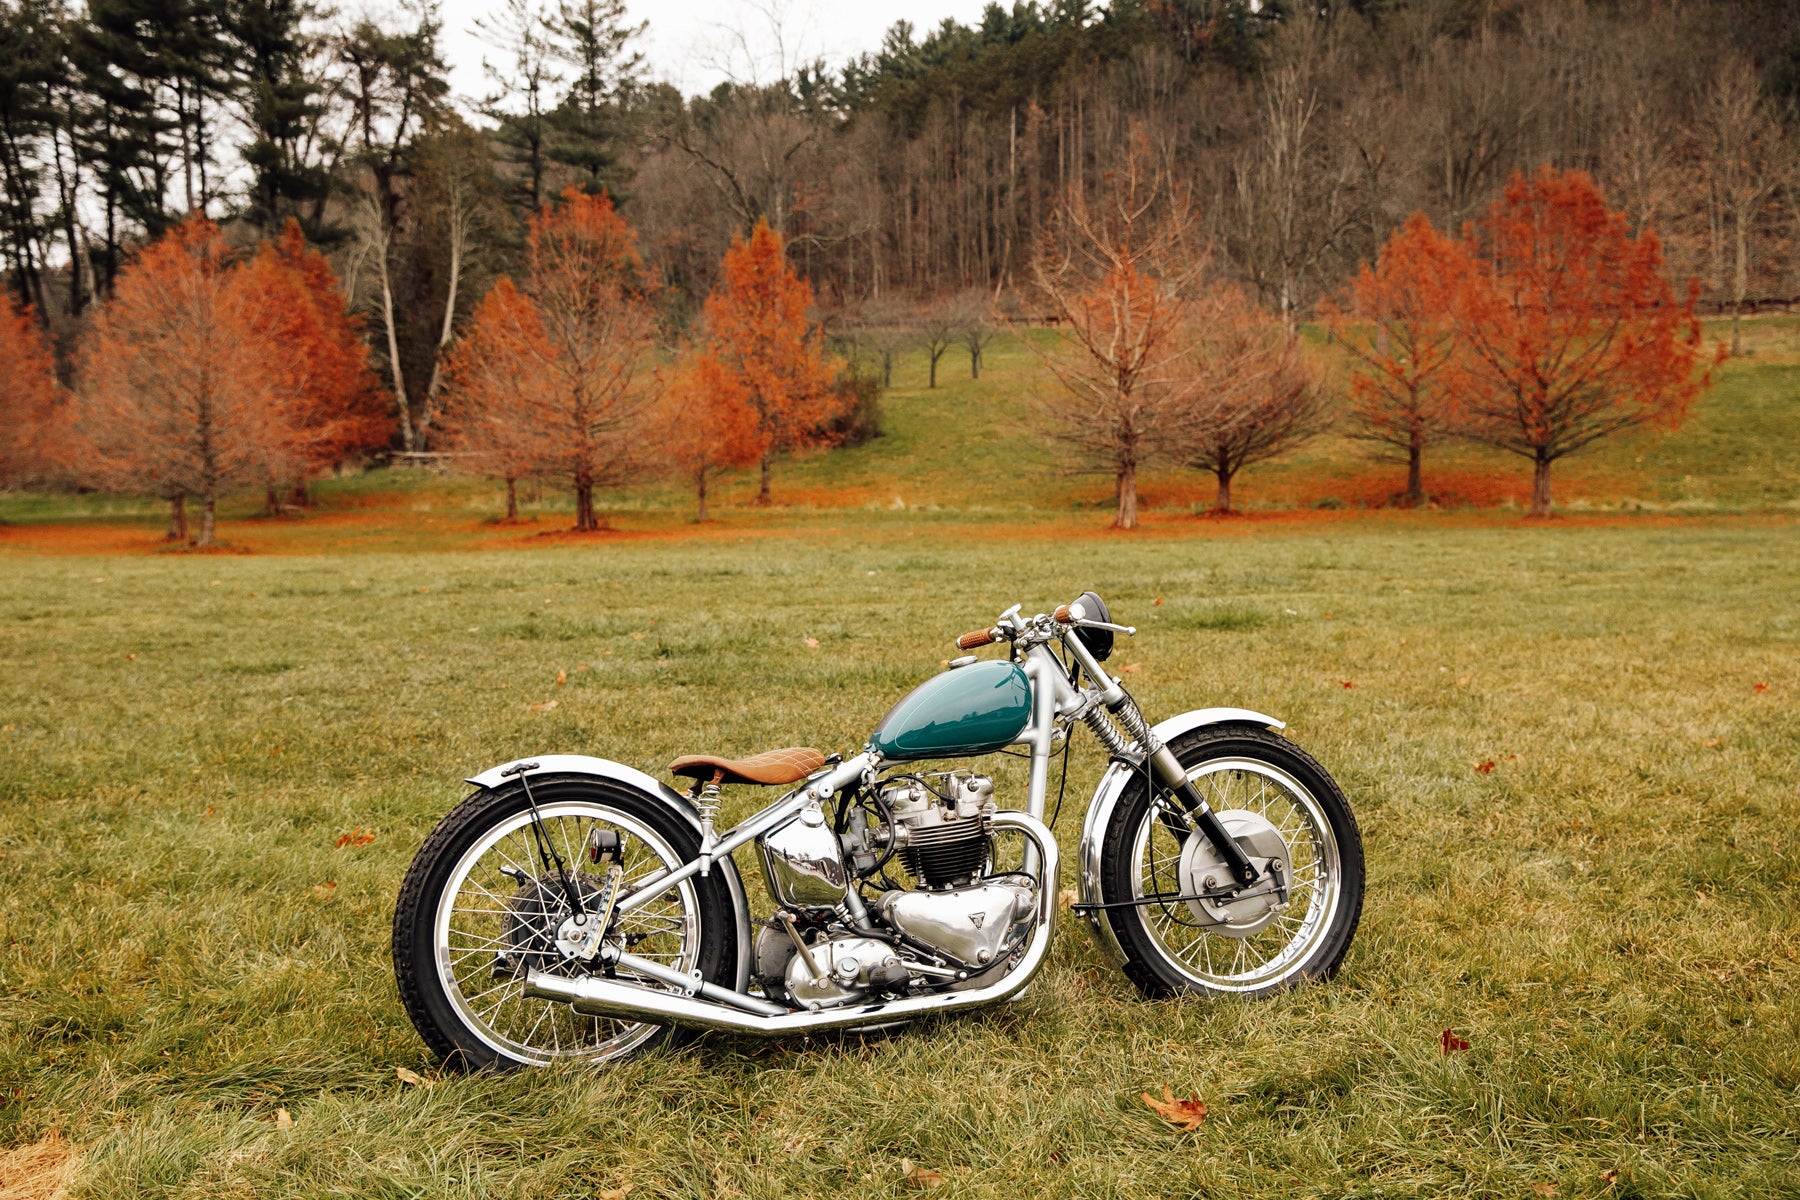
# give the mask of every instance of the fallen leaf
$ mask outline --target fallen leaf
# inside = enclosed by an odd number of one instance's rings
[[[1454,1034],[1452,1029],[1447,1028],[1442,1031],[1440,1038],[1441,1052],[1446,1055],[1459,1051],[1466,1051],[1471,1047],[1469,1042]]]
[[[1404,638],[1399,640],[1399,645],[1404,646],[1408,644],[1408,640]]]
[[[1752,685],[1752,691],[1759,694],[1767,691],[1769,685],[1765,682],[1759,682]]]
[[[1558,1195],[1558,1189],[1555,1184],[1546,1182],[1537,1182],[1532,1185],[1532,1192],[1537,1195],[1549,1197]]]
[[[1164,600],[1161,596],[1154,598],[1153,605],[1156,606],[1161,606],[1164,604]]]
[[[1702,745],[1707,748],[1715,748],[1723,744],[1725,738],[1719,737],[1708,738],[1703,740]]]
[[[133,660],[137,657],[135,653],[127,653],[124,657],[128,660]]]
[[[1323,619],[1333,619],[1333,613],[1329,612],[1325,612],[1321,615]]]
[[[338,885],[333,881],[327,880],[313,886],[312,891],[315,898],[322,900],[330,900],[335,894]]]
[[[641,632],[633,632],[631,636],[634,641],[639,641],[643,640],[647,637],[647,633],[639,631]]]
[[[1357,686],[1352,680],[1341,680],[1341,686],[1346,689],[1352,689]]]
[[[395,1071],[397,1080],[403,1085],[418,1086],[425,1086],[425,1079],[416,1072],[404,1066],[396,1066]]]
[[[590,664],[583,662],[578,664],[576,671],[577,674],[583,673],[590,669]]]
[[[567,680],[567,674],[566,670],[559,669],[555,678],[555,685],[560,686],[566,685]]]
[[[1129,674],[1138,672],[1141,668],[1141,663],[1128,663],[1121,668],[1121,674]]]
[[[820,644],[818,639],[814,637],[806,637],[804,641],[805,646],[810,649],[814,649],[818,648]]]
[[[336,841],[336,847],[341,849],[347,846],[355,848],[371,844],[377,838],[375,833],[359,826],[354,828],[351,832],[340,835]]]
[[[786,1138],[782,1143],[782,1150],[789,1155],[796,1155],[804,1153],[810,1146],[810,1138],[804,1133],[796,1133]]]
[[[1697,890],[1695,894],[1697,902],[1703,905],[1712,903],[1711,897],[1703,890]]]
[[[604,1190],[597,1194],[596,1200],[625,1200],[636,1184],[630,1182],[626,1182],[615,1188]]]
[[[529,705],[528,710],[534,713],[548,712],[558,707],[558,701],[553,699]]]
[[[1460,687],[1466,686],[1472,681],[1472,676],[1468,675],[1458,676],[1455,681],[1456,685]]]
[[[907,1186],[916,1190],[930,1190],[940,1186],[945,1182],[943,1174],[936,1170],[911,1164],[909,1160],[902,1159],[903,1176]]]
[[[431,589],[428,587],[420,587],[418,590],[420,594],[425,594],[429,593]]]
[[[276,1124],[279,1129],[290,1130],[293,1128],[293,1118],[287,1109],[279,1107],[276,1111]]]
[[[216,810],[215,806],[209,805],[206,809],[204,815],[207,816],[213,816]]]
[[[1619,1177],[1619,1172],[1613,1168],[1600,1172],[1599,1179],[1609,1188],[1615,1185]]]
[[[1141,1097],[1146,1106],[1171,1123],[1188,1131],[1197,1130],[1207,1115],[1207,1106],[1197,1095],[1184,1099],[1175,1098],[1169,1085],[1165,1084],[1165,1099],[1157,1102],[1148,1092],[1141,1093]]]
[[[1495,761],[1490,758],[1476,764],[1475,769],[1476,772],[1484,775],[1489,774],[1495,769],[1496,765]]]

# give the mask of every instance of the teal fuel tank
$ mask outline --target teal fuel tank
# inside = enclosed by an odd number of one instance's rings
[[[976,755],[995,751],[1012,743],[1031,718],[1032,688],[1022,668],[1009,661],[986,661],[946,672],[922,683],[894,706],[871,735],[870,744],[888,761]]]

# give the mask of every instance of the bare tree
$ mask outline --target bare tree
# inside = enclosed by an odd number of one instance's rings
[[[922,305],[916,312],[912,323],[917,342],[928,357],[928,387],[936,389],[939,363],[959,339],[960,325],[957,312],[951,303],[941,301]]]
[[[1287,336],[1278,321],[1234,293],[1221,294],[1217,309],[1193,335],[1209,386],[1204,403],[1191,407],[1170,422],[1181,444],[1177,455],[1184,465],[1213,473],[1217,484],[1215,512],[1232,511],[1232,484],[1237,474],[1248,465],[1278,457],[1320,433],[1327,424],[1326,400],[1316,373],[1298,340]]]
[[[1793,150],[1780,126],[1768,112],[1755,71],[1746,61],[1723,62],[1702,108],[1699,136],[1701,166],[1713,198],[1730,225],[1732,268],[1730,291],[1732,302],[1732,354],[1741,353],[1740,316],[1748,289],[1751,238],[1772,196],[1792,170]]]
[[[999,331],[992,301],[985,293],[970,290],[958,296],[949,304],[950,314],[955,320],[957,340],[969,351],[971,379],[979,380],[985,350],[997,336]]]

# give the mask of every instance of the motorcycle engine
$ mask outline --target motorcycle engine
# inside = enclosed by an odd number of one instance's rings
[[[971,882],[980,875],[990,856],[988,820],[995,811],[993,779],[964,770],[902,777],[883,786],[880,797],[892,816],[897,855],[903,865],[925,889],[947,889]]]

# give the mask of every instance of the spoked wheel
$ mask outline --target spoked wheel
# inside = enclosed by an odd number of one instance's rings
[[[449,1062],[469,1068],[539,1065],[568,1060],[604,1062],[653,1046],[671,1035],[663,1026],[577,1014],[565,1004],[523,997],[527,970],[578,978],[599,971],[592,959],[572,955],[580,935],[569,893],[574,891],[586,915],[601,907],[610,863],[590,864],[583,849],[596,827],[619,835],[622,895],[654,871],[681,866],[699,851],[695,833],[658,801],[630,790],[585,779],[532,778],[545,844],[541,845],[523,789],[517,783],[471,796],[445,817],[420,850],[402,886],[395,918],[394,955],[401,996],[421,1037]],[[718,874],[686,880],[614,919],[605,940],[632,954],[729,986],[736,945],[730,898]],[[664,987],[620,971],[619,978]]]
[[[1161,900],[1102,910],[1128,959],[1125,972],[1147,996],[1161,997],[1181,992],[1261,996],[1335,972],[1350,945],[1363,905],[1363,861],[1360,832],[1341,790],[1309,755],[1285,739],[1256,728],[1198,730],[1169,743],[1198,791],[1253,860],[1274,865],[1264,881],[1239,897],[1205,897],[1229,886],[1229,873],[1205,835],[1190,831],[1174,798],[1139,784],[1120,801],[1105,832],[1101,865],[1102,899],[1109,904],[1155,897],[1204,897]]]

